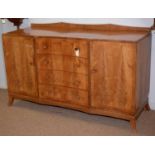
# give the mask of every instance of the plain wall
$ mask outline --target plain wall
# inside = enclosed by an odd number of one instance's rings
[[[32,23],[48,23],[63,22],[74,23],[93,24],[114,24],[132,26],[145,27],[149,27],[153,25],[153,18],[29,18],[31,19],[26,19],[23,24],[22,27],[27,27]],[[1,41],[1,33],[11,31],[16,29],[17,28],[13,26],[13,24],[7,21],[6,24],[0,24],[0,88],[7,88],[6,77],[5,70],[4,59]],[[152,43],[152,53],[151,72],[151,78],[150,91],[150,95],[149,99],[151,108],[154,109],[155,109],[155,93],[154,95],[155,89],[155,42],[155,34],[154,32]]]
[[[6,81],[5,70],[4,59],[3,55],[2,42],[2,37],[1,36],[3,31],[2,26],[2,24],[0,24],[0,88],[6,88]]]
[[[153,31],[152,34],[152,46],[151,61],[151,72],[150,87],[150,91],[149,102],[151,106],[152,109],[155,109],[155,31]]]

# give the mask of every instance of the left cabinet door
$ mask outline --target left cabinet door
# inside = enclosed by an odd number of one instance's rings
[[[3,42],[5,59],[7,75],[8,85],[9,92],[21,94],[31,96],[33,97],[38,95],[37,87],[35,59],[34,44],[33,38],[29,37],[8,36],[6,36],[4,35],[3,38]]]

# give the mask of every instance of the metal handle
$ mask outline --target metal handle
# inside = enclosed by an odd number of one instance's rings
[[[75,52],[75,56],[79,57],[80,55],[80,48],[75,48],[74,51]]]
[[[48,47],[49,46],[45,45],[44,44],[43,49],[47,49]]]

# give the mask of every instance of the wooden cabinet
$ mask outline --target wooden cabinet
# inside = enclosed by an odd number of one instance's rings
[[[7,75],[8,83],[9,101],[11,105],[14,99],[21,99],[36,102],[41,104],[45,104],[70,108],[92,114],[104,115],[122,119],[129,120],[133,128],[135,128],[137,118],[142,111],[149,108],[148,103],[150,68],[150,47],[151,49],[150,30],[147,28],[135,28],[110,25],[79,25],[58,23],[60,24],[38,25],[32,25],[32,28],[28,29],[20,30],[4,34],[3,37]]]
[[[11,92],[28,95],[33,96],[38,96],[37,86],[36,75],[36,71],[34,51],[34,43],[33,38],[25,37],[14,37],[10,36],[8,37],[4,37],[4,44],[5,56],[7,72],[8,86],[10,92]]]

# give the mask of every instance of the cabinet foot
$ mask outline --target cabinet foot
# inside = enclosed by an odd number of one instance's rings
[[[145,111],[150,111],[151,110],[149,104],[146,104],[144,108]]]
[[[14,99],[12,96],[9,96],[9,98],[8,105],[11,106],[13,105]]]
[[[130,121],[130,125],[132,129],[136,130],[136,119],[131,119]]]

